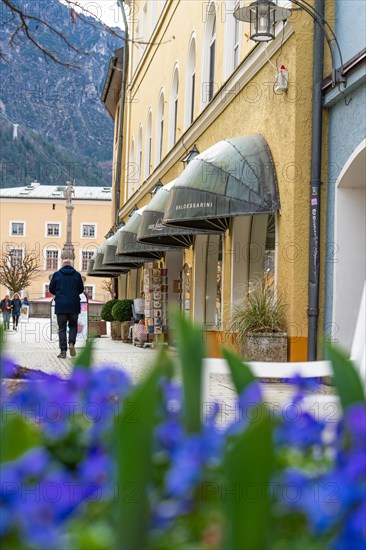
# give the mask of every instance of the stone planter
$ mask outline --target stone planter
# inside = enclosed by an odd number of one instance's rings
[[[105,336],[107,333],[107,328],[106,321],[101,320],[99,321],[89,321],[88,325],[89,335],[92,336],[96,337]]]
[[[118,321],[111,321],[111,336],[112,340],[121,340],[121,323]]]
[[[247,361],[270,362],[287,362],[287,333],[248,333],[242,343],[242,355]]]
[[[125,322],[121,322],[121,338],[123,342],[131,342],[132,340],[129,336],[130,327],[135,324],[134,323],[133,321],[123,321]]]

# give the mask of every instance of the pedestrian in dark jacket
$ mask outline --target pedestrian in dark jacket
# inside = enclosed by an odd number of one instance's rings
[[[69,349],[71,357],[76,355],[75,346],[77,331],[77,324],[80,311],[80,294],[84,292],[84,287],[81,275],[72,266],[70,260],[64,260],[62,268],[53,275],[49,287],[49,292],[55,296],[55,312],[57,317],[60,351],[59,358],[66,358],[67,346],[67,337],[66,330],[68,324],[69,336]]]
[[[4,299],[1,300],[0,305],[0,309],[2,313],[3,316],[4,330],[9,330],[10,328],[10,323],[11,305],[11,301],[9,297],[9,295],[5,295]]]
[[[12,314],[13,322],[13,331],[17,331],[20,314],[22,303],[22,301],[21,301],[18,293],[14,293],[13,297],[11,301]]]

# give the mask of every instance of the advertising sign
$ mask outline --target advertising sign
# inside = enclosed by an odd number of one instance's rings
[[[24,304],[21,306],[19,322],[28,322],[29,318],[30,305],[24,305]]]
[[[76,341],[85,341],[88,337],[88,301],[86,296],[84,293],[80,295],[81,304],[80,302],[80,313],[78,319],[77,334]],[[57,317],[55,313],[55,300],[53,299],[51,303],[51,313],[50,311],[51,319],[51,339],[58,336],[58,330]]]

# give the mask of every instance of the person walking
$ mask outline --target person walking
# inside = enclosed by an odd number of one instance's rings
[[[69,332],[69,350],[72,357],[76,356],[75,346],[77,331],[77,324],[80,311],[80,294],[84,292],[84,287],[81,275],[71,264],[71,260],[63,260],[62,268],[53,274],[49,287],[49,292],[55,296],[55,312],[57,317],[60,351],[59,358],[66,358],[67,348],[67,325]]]
[[[10,323],[11,305],[11,301],[9,297],[9,295],[5,295],[4,299],[1,300],[0,305],[0,309],[2,313],[3,316],[4,330],[9,330],[10,328]]]
[[[13,331],[17,331],[20,314],[22,303],[22,301],[21,301],[18,293],[14,293],[13,297],[11,301],[12,314],[13,322]]]

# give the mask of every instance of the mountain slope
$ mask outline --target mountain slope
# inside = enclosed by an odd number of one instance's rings
[[[44,159],[56,154],[56,164],[62,167],[61,175],[71,172],[67,165],[75,162],[88,168],[88,177],[95,184],[105,185],[111,183],[110,177],[112,158],[113,134],[113,123],[100,100],[100,96],[110,56],[122,41],[99,27],[95,28],[79,20],[73,25],[68,8],[57,0],[38,0],[39,11],[43,18],[51,23],[80,50],[89,53],[85,55],[71,51],[63,41],[43,29],[37,30],[37,38],[50,49],[57,52],[57,56],[81,68],[68,68],[54,63],[48,59],[28,41],[23,41],[14,48],[7,44],[12,32],[11,25],[1,29],[2,52],[8,62],[0,61],[0,66],[2,85],[0,91],[0,107],[3,113],[2,122],[6,121],[1,140],[1,146],[8,143],[0,158],[1,162],[10,164],[20,157],[23,165],[33,165],[35,150]],[[19,124],[18,133],[24,144],[14,142],[9,147],[9,124]],[[39,179],[44,184],[56,182],[48,173]],[[3,177],[0,186],[17,185],[14,178],[5,182]],[[24,9],[30,9],[33,3],[25,1],[21,4]],[[19,185],[29,184],[29,178],[19,180]],[[86,18],[95,25],[94,19]],[[82,185],[89,185],[84,180]]]

